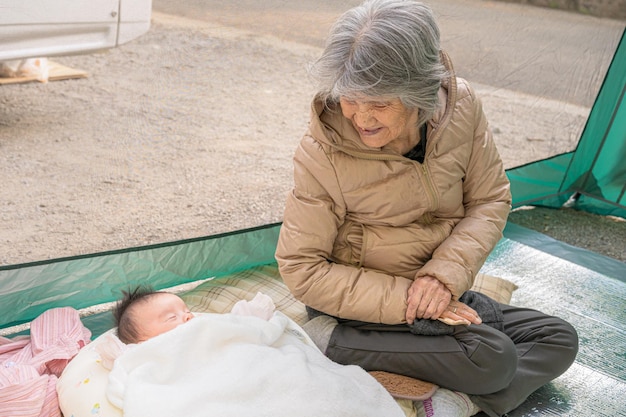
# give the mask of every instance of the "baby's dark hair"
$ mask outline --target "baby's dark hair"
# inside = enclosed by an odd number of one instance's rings
[[[159,293],[148,286],[139,286],[133,290],[122,291],[122,297],[117,303],[113,310],[113,314],[117,328],[117,336],[122,342],[127,344],[132,343],[137,343],[140,337],[139,330],[139,324],[134,320],[132,312],[132,307],[139,303],[146,301],[155,294]]]

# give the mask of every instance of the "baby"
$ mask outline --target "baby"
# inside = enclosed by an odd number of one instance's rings
[[[235,416],[261,412],[265,415],[282,416],[317,416],[322,415],[376,417],[405,417],[400,404],[371,376],[359,367],[339,365],[324,356],[300,326],[275,308],[273,300],[260,292],[251,301],[239,300],[228,314],[192,313],[182,298],[172,293],[156,292],[143,286],[123,293],[114,310],[118,336],[109,335],[110,342],[98,345],[102,365],[110,370],[105,394],[111,404],[123,411],[124,417],[165,417],[181,414],[200,417],[208,415]]]
[[[118,302],[113,312],[116,321],[118,339],[126,345],[139,344],[173,329],[188,322],[195,317],[183,299],[177,295],[172,293],[154,291],[147,287],[139,287],[127,292],[123,292],[123,296]],[[416,395],[419,399],[434,394],[430,401],[434,401],[437,397],[436,388],[433,384],[383,372],[370,373],[391,393],[398,398],[410,399]],[[231,313],[242,316],[257,316],[269,321],[275,308],[271,298],[259,292],[254,299],[250,301],[241,300],[233,306]],[[303,325],[304,329],[311,334],[316,345],[324,351],[323,343],[319,338],[326,339],[326,345],[330,335],[328,331],[322,332],[315,326],[306,326],[315,323],[322,318],[328,318],[328,316],[321,316]],[[126,350],[127,346],[120,346],[116,356]]]

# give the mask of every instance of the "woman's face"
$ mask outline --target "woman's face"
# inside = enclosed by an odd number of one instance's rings
[[[355,99],[349,99],[341,96],[340,103],[343,115],[350,120],[357,131],[362,142],[369,147],[380,148],[390,144],[403,153],[411,149],[419,138],[417,131],[418,109],[407,109],[398,98],[392,99],[381,99],[366,97]]]

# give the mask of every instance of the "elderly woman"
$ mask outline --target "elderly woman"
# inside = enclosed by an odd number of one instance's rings
[[[360,365],[367,370],[381,370],[430,381],[442,387],[425,408],[434,407],[435,415],[470,416],[481,410],[491,416],[500,416],[520,405],[533,391],[560,375],[573,363],[579,345],[575,329],[563,320],[529,309],[501,305],[468,292],[479,269],[502,235],[511,203],[509,184],[478,97],[465,80],[455,77],[449,57],[440,50],[439,31],[430,8],[412,0],[372,0],[347,11],[333,26],[323,54],[311,69],[319,82],[319,92],[313,100],[310,126],[294,155],[294,190],[288,195],[276,255],[282,277],[295,296],[308,306],[319,326],[306,329],[315,334],[327,356],[340,363]]]

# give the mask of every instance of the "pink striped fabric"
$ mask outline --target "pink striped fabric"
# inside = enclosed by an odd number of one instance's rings
[[[76,310],[69,307],[47,310],[32,322],[30,337],[17,337],[13,339],[0,337],[0,417],[61,417],[56,390],[56,381],[67,364],[90,340],[91,333],[82,323]]]

